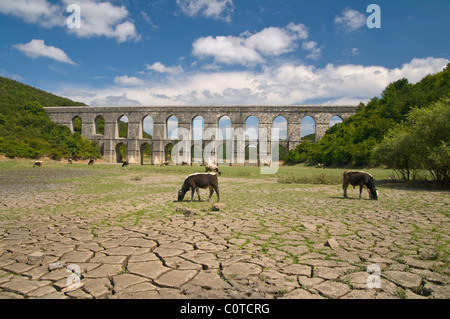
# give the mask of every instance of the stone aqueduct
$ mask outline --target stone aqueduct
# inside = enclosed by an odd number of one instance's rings
[[[266,129],[269,137],[275,118],[281,116],[285,119],[287,126],[287,138],[279,142],[288,150],[293,150],[301,141],[301,122],[304,117],[309,116],[315,120],[316,141],[320,139],[329,127],[331,118],[337,116],[344,120],[356,112],[356,106],[137,106],[135,107],[50,107],[44,108],[53,122],[64,125],[74,131],[74,118],[81,117],[82,125],[81,134],[88,139],[97,142],[101,147],[104,160],[111,163],[118,162],[118,145],[124,144],[127,148],[128,159],[129,163],[143,163],[143,146],[148,145],[152,146],[152,164],[158,165],[167,160],[167,146],[176,144],[177,140],[168,138],[168,119],[175,115],[178,120],[178,127],[193,131],[193,120],[200,115],[204,121],[204,130],[214,129],[217,133],[208,140],[201,140],[202,149],[219,135],[219,120],[227,115],[231,121],[231,129],[242,129],[245,133],[246,121],[250,116],[255,116],[259,122],[259,129]],[[143,120],[149,116],[153,119],[153,132],[151,140],[143,137]],[[119,121],[124,116],[128,117],[128,133],[126,138],[119,138]],[[96,121],[101,116],[104,120],[104,134],[97,134]],[[239,152],[246,152],[235,147],[233,157],[237,158]],[[231,165],[241,165],[232,160]],[[267,151],[270,157],[270,144]],[[257,164],[263,164],[262,159]],[[195,140],[191,140],[192,146]],[[246,147],[249,142],[247,138]]]

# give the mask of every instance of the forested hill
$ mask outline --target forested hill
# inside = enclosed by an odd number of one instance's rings
[[[285,162],[289,164],[306,163],[314,164],[323,163],[328,166],[342,166],[357,167],[366,166],[371,163],[374,147],[381,143],[388,132],[407,119],[409,112],[414,109],[428,107],[441,100],[450,97],[450,63],[442,72],[424,77],[421,81],[415,84],[409,83],[407,79],[402,79],[388,85],[382,93],[380,98],[374,97],[366,104],[361,103],[356,114],[350,117],[343,122],[329,129],[321,140],[315,144],[303,142],[294,150],[290,151]]]
[[[60,159],[64,157],[83,158],[92,157],[100,157],[99,146],[85,139],[78,133],[72,134],[68,128],[51,122],[43,107],[48,106],[85,106],[85,104],[72,101],[4,77],[0,77],[0,154],[10,157],[38,158],[42,156],[49,156],[55,159]]]

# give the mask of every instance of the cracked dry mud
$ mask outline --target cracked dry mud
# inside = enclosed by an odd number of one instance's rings
[[[331,298],[335,299],[378,298],[450,298],[448,249],[450,196],[448,191],[425,191],[380,185],[380,201],[357,200],[357,191],[348,191],[354,199],[342,200],[341,185],[289,185],[276,183],[276,179],[219,178],[223,208],[219,211],[211,211],[212,202],[177,203],[174,198],[185,176],[178,173],[162,174],[149,171],[87,169],[83,167],[66,168],[61,165],[32,171],[28,169],[4,171],[0,176],[0,298],[268,298]],[[367,267],[374,264],[379,268],[380,288],[369,289]],[[67,269],[72,264],[80,268],[80,286],[68,288],[68,278],[75,275]],[[176,210],[181,207],[193,209],[196,213],[188,217]],[[206,198],[207,190],[201,195]]]

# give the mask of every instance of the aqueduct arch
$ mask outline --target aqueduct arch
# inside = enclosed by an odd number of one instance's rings
[[[119,107],[46,107],[45,109],[53,122],[66,126],[74,130],[73,119],[77,117],[81,118],[81,134],[86,138],[97,142],[103,146],[103,157],[105,161],[115,163],[117,159],[116,147],[121,143],[127,147],[128,159],[130,163],[142,163],[142,145],[147,144],[152,146],[152,164],[159,165],[167,159],[167,145],[178,143],[177,139],[170,139],[169,132],[169,119],[174,115],[177,119],[177,128],[188,130],[191,138],[193,134],[193,120],[200,116],[203,120],[203,133],[212,130],[214,134],[204,135],[202,140],[191,139],[189,148],[196,147],[201,147],[203,151],[208,143],[216,140],[220,135],[219,121],[225,119],[230,121],[232,130],[245,132],[247,119],[253,116],[258,119],[258,133],[264,128],[270,140],[276,117],[283,117],[286,122],[287,130],[285,137],[280,143],[287,151],[294,149],[301,141],[301,120],[307,116],[312,117],[315,123],[315,137],[317,142],[330,127],[330,120],[336,116],[344,120],[356,112],[357,106],[149,106]],[[127,138],[119,138],[119,121],[124,115],[128,118],[127,133]],[[152,132],[151,136],[143,134],[143,120],[148,117],[152,119]],[[237,158],[245,153],[245,148],[248,144],[247,140],[242,150],[234,146],[233,158]],[[98,134],[98,120],[101,116],[102,120],[103,134]],[[268,154],[272,151],[268,144]],[[188,159],[187,163],[192,163],[192,159]]]

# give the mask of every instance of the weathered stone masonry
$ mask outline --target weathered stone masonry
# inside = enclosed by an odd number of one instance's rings
[[[279,143],[292,151],[301,141],[301,122],[304,117],[309,116],[315,120],[316,140],[321,138],[329,127],[330,119],[334,116],[338,116],[344,120],[356,112],[356,106],[137,106],[135,107],[49,107],[45,108],[53,122],[67,126],[73,131],[73,120],[78,116],[82,121],[82,135],[86,138],[97,142],[102,147],[104,160],[113,163],[117,162],[116,146],[122,143],[127,147],[129,163],[142,163],[141,150],[143,145],[148,144],[152,146],[153,153],[152,163],[156,165],[166,160],[166,146],[178,142],[167,138],[167,120],[174,115],[178,120],[178,127],[187,129],[192,132],[193,121],[195,117],[202,116],[204,120],[204,130],[211,128],[215,129],[217,133],[212,139],[218,136],[219,120],[224,116],[228,116],[231,120],[232,129],[245,129],[245,124],[248,117],[253,116],[257,117],[259,121],[259,129],[267,129],[269,138],[274,119],[279,116],[283,116],[287,123],[287,140]],[[143,120],[149,115],[153,120],[153,134],[152,139],[143,139]],[[128,119],[128,138],[119,138],[119,120],[126,115]],[[102,116],[105,121],[104,135],[96,134],[96,125],[95,121],[98,116]],[[235,148],[233,157],[237,159],[237,154],[246,151]],[[212,141],[202,140],[203,147]],[[270,155],[270,144],[267,151]]]

